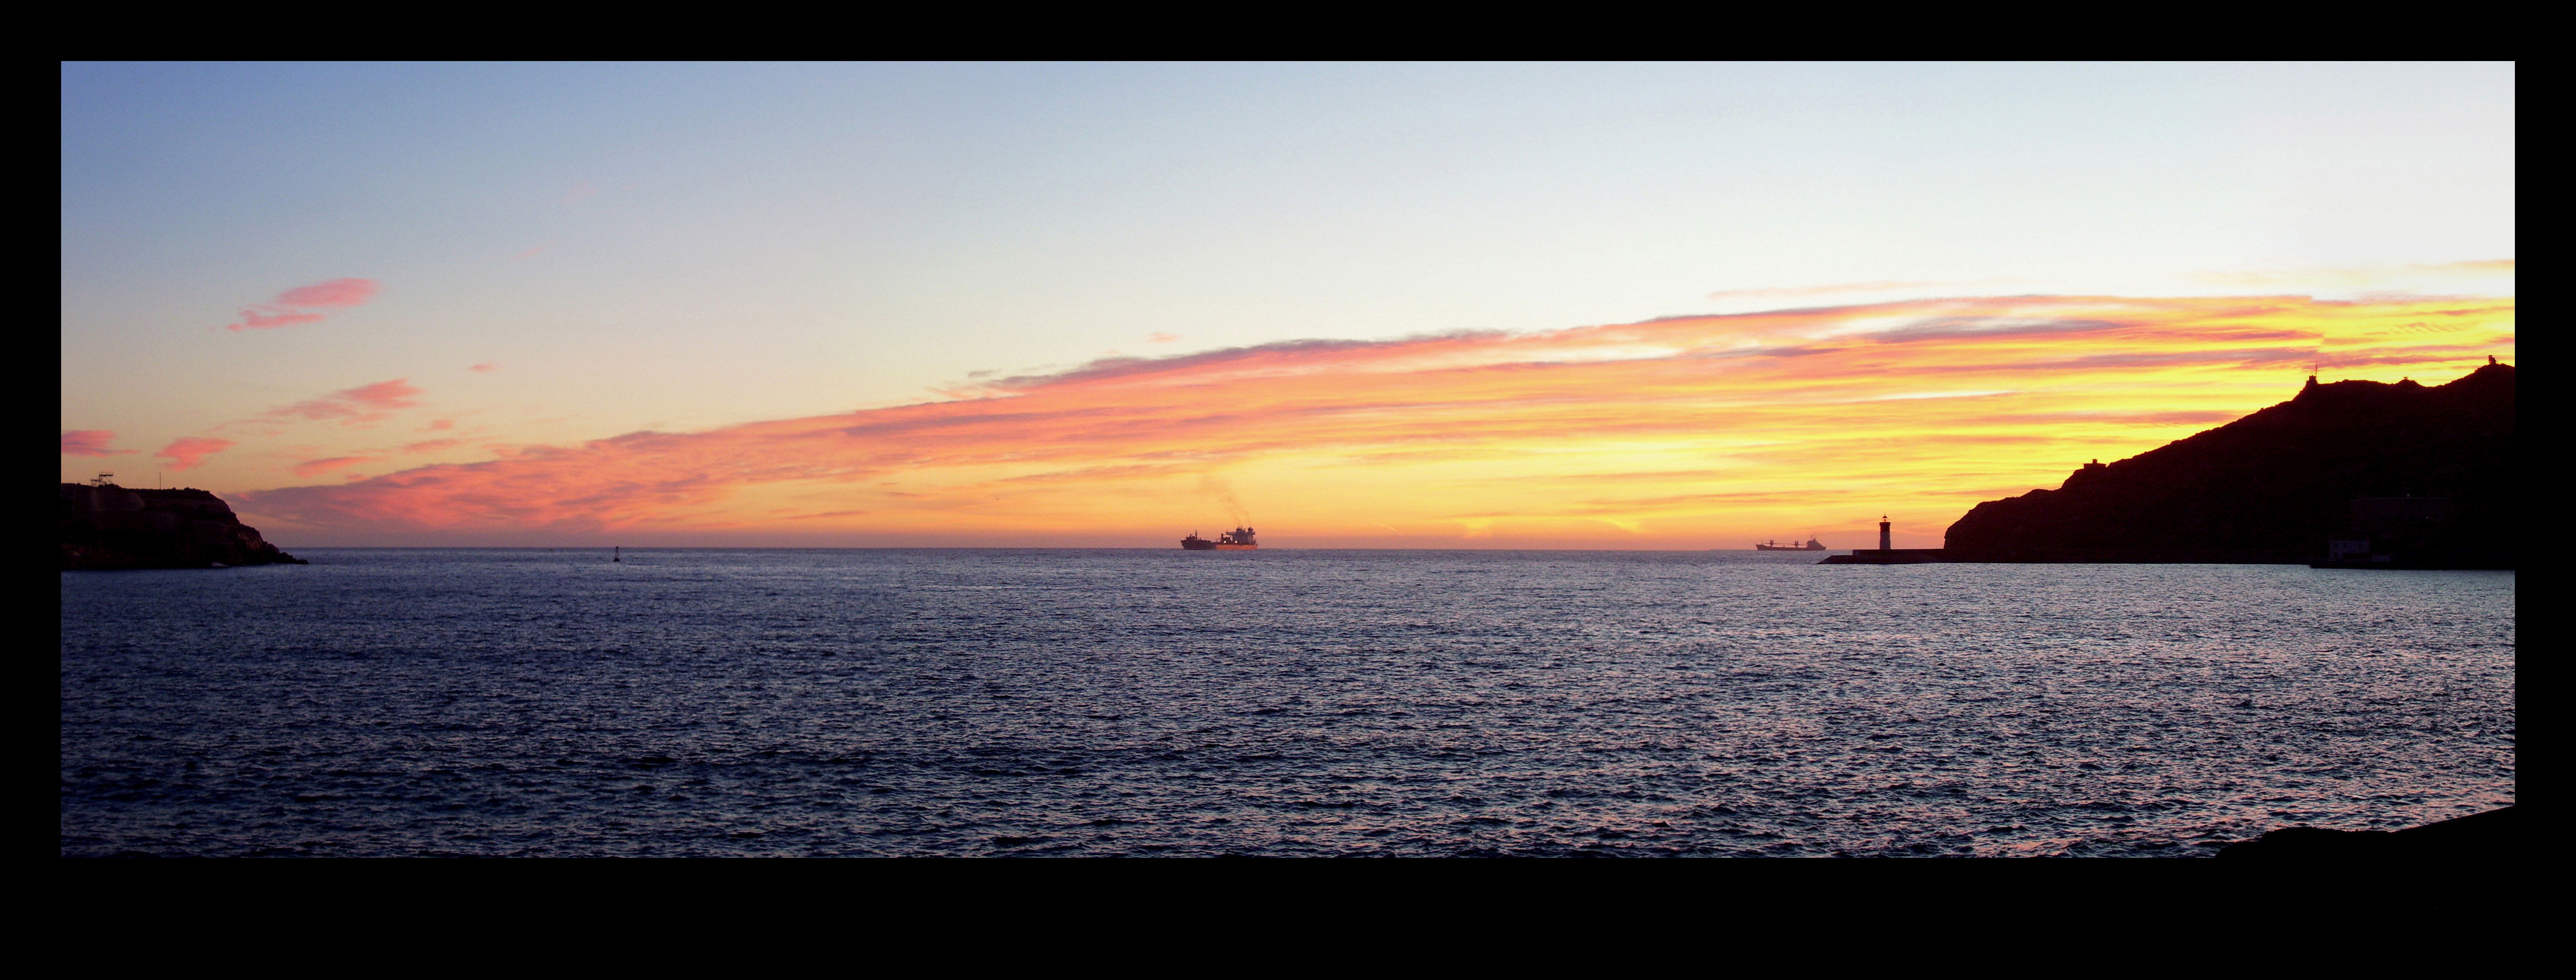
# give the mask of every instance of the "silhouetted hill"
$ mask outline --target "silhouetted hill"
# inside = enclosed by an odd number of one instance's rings
[[[161,568],[189,568],[303,562],[265,542],[256,529],[241,524],[226,503],[207,490],[136,490],[114,485],[64,484],[59,485],[59,563],[62,570]]]
[[[2400,563],[2463,567],[2512,567],[2511,519],[2517,502],[2514,367],[2492,363],[2444,386],[2356,381],[2309,385],[2292,400],[2132,458],[2078,469],[2061,487],[1979,504],[1947,530],[1948,560],[2027,562],[2306,562],[2326,560],[2330,539],[2365,540],[2369,551],[2396,554]]]

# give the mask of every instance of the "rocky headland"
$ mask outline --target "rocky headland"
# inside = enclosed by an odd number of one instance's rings
[[[201,568],[266,564],[306,564],[265,541],[256,529],[242,524],[225,502],[208,491],[193,489],[151,490],[131,489],[112,484],[60,484],[59,511],[59,561],[61,570]]]
[[[2311,563],[2347,555],[2393,567],[2512,568],[2516,515],[2515,368],[2492,363],[2447,384],[2311,381],[2291,400],[2135,457],[2079,468],[2059,487],[1979,504],[1948,529],[1942,560],[1980,562],[2184,562]]]

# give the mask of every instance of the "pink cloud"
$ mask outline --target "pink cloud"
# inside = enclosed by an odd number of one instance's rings
[[[432,422],[421,431],[440,431],[451,430],[454,426],[453,420],[447,419],[440,419]]]
[[[321,321],[324,317],[320,314],[305,313],[290,311],[281,311],[263,314],[262,309],[276,310],[274,307],[248,307],[241,311],[239,321],[227,325],[226,329],[235,332],[253,329],[268,329]]]
[[[350,307],[364,304],[378,291],[378,283],[372,280],[357,278],[343,278],[288,290],[278,295],[274,301],[277,305],[293,307]]]
[[[322,314],[301,311],[294,308],[335,307],[351,307],[364,304],[378,291],[378,283],[372,279],[342,278],[287,290],[279,294],[271,303],[244,307],[237,322],[227,325],[226,329],[236,332],[254,329],[269,329],[315,322],[325,319]]]
[[[552,247],[552,242],[533,246],[512,255],[512,260],[520,260],[532,257],[541,253]]]
[[[1448,333],[1387,340],[1290,341],[1157,358],[1113,357],[1052,374],[988,379],[969,397],[680,433],[635,432],[568,445],[489,446],[491,460],[419,466],[338,486],[289,487],[244,493],[246,511],[360,540],[394,534],[575,536],[628,527],[712,532],[775,519],[782,494],[811,494],[788,513],[873,511],[890,533],[987,534],[1069,533],[1154,508],[1124,488],[1163,474],[1180,481],[1219,465],[1338,466],[1350,503],[1318,502],[1315,520],[1374,521],[1400,507],[1431,521],[1502,513],[1637,516],[1617,508],[1715,499],[1703,479],[1671,474],[1642,482],[1631,500],[1602,503],[1515,490],[1465,492],[1378,474],[1393,466],[1493,465],[1498,488],[1561,475],[1553,451],[1590,442],[1709,440],[1689,457],[1738,456],[1752,473],[1794,470],[1790,484],[1873,488],[1829,493],[1784,486],[1746,490],[1843,506],[1832,493],[1902,492],[1950,514],[2032,474],[2063,474],[2065,459],[2174,436],[2109,428],[2150,413],[2179,413],[2161,424],[2239,415],[2294,390],[2306,357],[2332,337],[2374,337],[2448,307],[2421,302],[2377,306],[2261,296],[2139,298],[2002,296],[1689,317],[1528,333]],[[2430,339],[2407,334],[2328,352],[2341,363],[2376,355],[2426,371],[2510,352],[2510,304],[2494,313],[2493,335]],[[1033,508],[992,506],[1004,493],[1048,494]],[[2090,428],[2063,421],[2069,413],[2103,420]]]
[[[114,438],[114,432],[107,430],[68,430],[61,434],[61,451],[62,455],[87,456],[108,456],[133,453],[135,450],[121,450],[108,448],[108,443]]]
[[[437,439],[417,442],[403,446],[402,451],[408,453],[428,452],[448,448],[462,444],[464,440],[454,439]]]
[[[325,396],[269,410],[263,416],[270,419],[343,420],[354,423],[380,421],[394,410],[417,407],[416,397],[424,393],[422,389],[409,385],[406,379],[395,379],[336,392]]]
[[[171,470],[186,470],[198,465],[204,458],[228,449],[237,444],[230,440],[200,437],[183,437],[172,442],[154,455],[172,461]]]
[[[408,385],[405,379],[397,379],[345,390],[336,396],[382,408],[406,408],[416,406],[415,397],[424,393],[421,389]]]
[[[344,456],[311,460],[296,464],[292,469],[293,474],[300,478],[309,478],[335,470],[377,461],[375,457],[351,456]]]
[[[499,369],[500,365],[496,362],[483,362],[469,366],[469,370],[480,373],[488,373]]]

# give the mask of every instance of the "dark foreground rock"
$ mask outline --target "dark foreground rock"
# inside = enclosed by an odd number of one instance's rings
[[[2516,807],[2509,807],[2398,831],[2341,831],[2307,827],[2291,827],[2271,831],[2256,840],[2231,844],[2219,851],[2219,858],[2289,860],[2375,858],[2453,859],[2525,857],[2534,852],[2526,844],[2526,826]]]
[[[2308,385],[2295,399],[2129,459],[2084,466],[2058,488],[1979,504],[1947,530],[1945,556],[1950,561],[2312,563],[2335,559],[2338,540],[2381,567],[2513,568],[2512,539],[2523,533],[2515,436],[2516,386],[2513,366],[2492,364],[2442,386],[2354,381]]]
[[[59,561],[61,570],[196,568],[266,564],[306,564],[266,542],[255,528],[241,524],[228,505],[207,490],[137,490],[110,484],[97,485],[62,483],[59,488]]]

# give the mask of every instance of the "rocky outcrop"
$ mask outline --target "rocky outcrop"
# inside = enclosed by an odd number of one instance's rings
[[[137,490],[110,484],[64,484],[59,487],[59,562],[62,570],[166,568],[199,568],[264,564],[305,564],[265,541],[255,528],[241,524],[228,505],[207,490]]]
[[[2269,831],[2256,840],[2233,843],[2218,851],[2219,858],[2289,860],[2374,858],[2462,859],[2471,858],[2525,858],[2530,854],[2524,820],[2513,805],[2499,809],[2397,831],[2341,831],[2309,827],[2290,827]]]
[[[2511,568],[2518,502],[2514,367],[2492,363],[2448,384],[2431,388],[2411,381],[2310,383],[2295,399],[2129,459],[2081,467],[2059,488],[1979,504],[1946,531],[1946,555],[1953,561],[2318,563],[2334,557],[2332,541],[2381,555],[2394,551],[2399,565],[2415,567]]]

